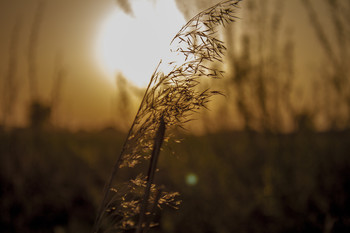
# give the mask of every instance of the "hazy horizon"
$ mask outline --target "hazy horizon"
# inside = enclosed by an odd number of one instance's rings
[[[38,82],[38,96],[41,101],[50,103],[54,77],[57,67],[64,70],[61,89],[58,102],[53,121],[55,125],[74,129],[85,128],[98,128],[113,125],[118,121],[115,104],[118,97],[118,91],[115,82],[111,81],[96,52],[96,41],[101,30],[101,26],[113,9],[120,8],[120,12],[123,12],[122,1],[107,0],[103,1],[77,1],[46,1],[38,32],[35,51],[36,57],[35,63]],[[9,49],[14,26],[18,24],[18,42],[15,49],[15,57],[17,65],[15,77],[18,95],[15,108],[11,120],[13,125],[24,125],[26,120],[26,109],[30,101],[28,73],[27,51],[32,24],[39,1],[33,1],[16,0],[0,2],[1,16],[0,29],[3,35],[0,39],[0,48],[3,52],[0,58],[0,68],[1,80],[7,75],[10,54]],[[309,21],[308,16],[300,1],[286,1],[281,12],[281,34],[284,39],[290,39],[295,45],[295,75],[303,87],[311,88],[310,76],[316,76],[324,55]],[[216,1],[183,1],[177,0],[177,6],[187,19],[194,12],[212,5]],[[244,27],[247,23],[248,17],[246,13],[250,1],[242,1],[237,13],[240,17],[235,24],[238,29],[248,31],[253,29]],[[132,93],[136,108],[142,91],[140,87],[129,88],[127,92]],[[315,6],[319,15],[325,15],[326,9],[321,3]],[[139,36],[139,43],[143,43],[143,36]],[[305,101],[310,101],[310,97],[304,96]],[[154,4],[154,1],[148,0],[149,4]],[[146,59],[153,54],[147,54]],[[119,30],[117,24],[115,30]],[[330,23],[325,20],[325,24]],[[134,69],[142,69],[138,67]]]

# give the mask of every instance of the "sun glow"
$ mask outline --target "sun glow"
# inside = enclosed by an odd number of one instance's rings
[[[143,87],[147,85],[160,59],[166,59],[169,49],[169,45],[172,39],[185,22],[184,18],[173,0],[159,0],[155,1],[147,0],[131,0],[132,14],[128,15],[118,8],[112,11],[103,22],[99,33],[97,43],[97,54],[102,67],[106,71],[106,75],[110,81],[114,82],[118,72],[122,73],[124,76],[136,86]]]

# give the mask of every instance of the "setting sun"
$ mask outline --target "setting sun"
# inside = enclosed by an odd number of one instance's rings
[[[160,59],[165,58],[166,54],[169,50],[169,45],[173,37],[185,22],[184,18],[173,0],[165,0],[153,2],[148,0],[131,1],[132,12],[128,15],[118,8],[113,10],[102,23],[98,36],[97,43],[97,55],[101,66],[110,81],[114,82],[117,73],[121,73],[136,86],[143,87],[147,85]]]

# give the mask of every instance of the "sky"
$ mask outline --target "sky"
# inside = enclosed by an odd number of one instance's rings
[[[133,7],[136,0],[46,0],[37,40],[37,45],[35,51],[38,82],[38,95],[43,101],[50,102],[55,69],[57,65],[65,70],[57,113],[56,123],[63,127],[77,128],[88,127],[100,127],[114,121],[114,101],[116,94],[116,84],[110,74],[101,54],[98,50],[98,41],[101,41],[101,34],[108,18],[117,11],[119,15],[124,15],[122,20],[127,19],[126,15],[133,16],[138,13]],[[12,118],[14,123],[23,124],[25,116],[23,111],[30,101],[29,91],[27,55],[31,27],[39,1],[35,0],[0,0],[0,51],[2,51],[0,58],[0,77],[5,77],[8,67],[10,54],[14,54],[9,49],[14,25],[18,24],[18,44],[15,49],[15,56],[17,63],[16,76],[18,91],[17,105]],[[322,56],[322,51],[316,49],[317,43],[308,23],[307,16],[299,1],[290,1],[286,3],[284,17],[286,28],[290,28],[293,33],[301,59],[299,66],[309,66],[315,58]],[[166,0],[174,3],[172,8],[168,8],[169,13],[160,17],[166,18],[174,9],[183,14],[177,21],[188,19],[197,12],[210,6],[217,1],[209,0],[177,0],[176,3],[171,0]],[[153,34],[148,27],[143,34],[138,36],[134,43],[140,43],[141,47],[147,47],[147,37]],[[122,24],[115,26],[115,30],[126,34],[132,31],[131,24],[122,30]],[[138,55],[127,55],[121,60],[137,60]],[[157,0],[141,0],[146,1],[156,5]],[[136,70],[141,68],[131,66],[130,70]],[[241,4],[242,12],[247,1]],[[241,21],[235,23],[239,24],[244,23],[244,17]],[[151,59],[146,56],[141,58],[147,60]],[[126,47],[119,44],[119,48]]]
[[[69,116],[64,121],[87,121],[82,125],[90,123],[94,118],[96,122],[102,121],[108,113],[111,101],[110,96],[113,92],[113,87],[101,77],[103,74],[96,61],[96,57],[93,51],[97,32],[104,17],[110,8],[114,6],[114,1],[73,0],[61,0],[59,1],[47,1],[40,30],[38,37],[37,54],[37,69],[39,80],[39,96],[49,102],[54,69],[55,57],[60,53],[62,57],[62,64],[67,73],[63,84],[62,103],[62,112],[69,112]],[[20,89],[19,94],[23,95],[20,101],[28,102],[28,81],[26,77],[26,53],[30,28],[37,5],[37,1],[32,1],[12,0],[10,1],[1,1],[1,29],[2,33],[1,40],[1,51],[7,51],[9,46],[10,37],[4,35],[10,35],[14,24],[18,19],[20,23],[20,40],[17,54],[18,58],[18,77],[20,84]],[[1,73],[7,72],[6,71],[9,56],[1,56]],[[67,124],[76,124],[71,122]]]

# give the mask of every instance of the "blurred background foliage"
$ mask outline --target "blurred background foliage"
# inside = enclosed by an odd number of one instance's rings
[[[159,216],[160,226],[155,228],[154,232],[349,232],[350,190],[350,159],[348,155],[350,135],[349,131],[320,133],[312,131],[304,131],[286,135],[249,132],[235,132],[229,131],[198,136],[184,135],[183,142],[163,151],[156,180],[157,183],[164,184],[168,189],[180,192],[182,203],[179,210],[164,208]],[[90,230],[101,198],[102,188],[125,136],[117,131],[109,129],[103,131],[74,133],[63,131],[36,132],[32,130],[24,129],[1,134],[1,192],[1,232],[85,232]]]
[[[314,31],[324,55],[316,72],[299,74],[296,70],[295,46],[292,29],[283,27],[282,15],[285,9],[283,1],[247,1],[244,18],[246,31],[232,24],[223,34],[228,47],[227,58],[224,65],[228,72],[225,79],[212,83],[204,83],[224,92],[227,98],[215,99],[210,106],[210,111],[200,113],[195,127],[190,123],[190,132],[179,134],[183,139],[180,144],[170,145],[163,150],[156,181],[181,194],[182,203],[180,210],[164,209],[158,217],[160,225],[151,230],[155,232],[309,232],[350,232],[350,81],[349,73],[350,49],[350,5],[348,1],[323,1],[329,13],[328,18],[321,19],[310,0],[301,0],[310,20],[310,30]],[[19,85],[13,77],[16,70],[16,57],[9,56],[9,70],[3,77],[2,122],[0,129],[0,232],[90,232],[102,193],[102,188],[125,138],[125,131],[133,116],[132,103],[141,95],[139,90],[133,87],[121,76],[117,77],[118,88],[115,103],[116,108],[115,125],[102,130],[74,132],[54,126],[54,121],[65,73],[58,58],[52,91],[52,100],[46,102],[38,98],[35,86],[35,69],[30,70],[33,81],[31,99],[28,104],[27,127],[21,128],[9,127],[7,123],[16,105],[16,91]],[[11,53],[16,49],[18,25],[13,29]],[[329,20],[331,31],[322,26],[322,20]],[[30,44],[35,52],[35,29]],[[36,22],[40,22],[40,13]],[[35,63],[28,66],[36,67]]]

